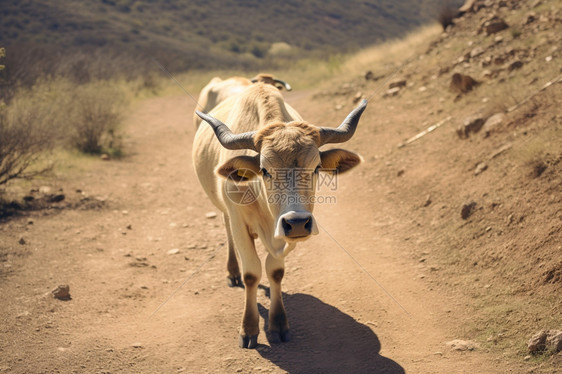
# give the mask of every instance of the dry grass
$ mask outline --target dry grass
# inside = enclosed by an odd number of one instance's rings
[[[393,40],[367,48],[347,59],[342,66],[342,72],[345,74],[356,74],[368,70],[372,70],[376,75],[380,72],[385,72],[389,68],[397,68],[402,63],[418,56],[426,49],[429,42],[441,32],[440,27],[436,24],[431,24],[413,32],[402,39]]]

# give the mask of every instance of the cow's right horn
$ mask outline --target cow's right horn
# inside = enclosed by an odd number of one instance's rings
[[[358,124],[359,120],[367,105],[367,100],[363,99],[359,106],[352,111],[340,125],[336,128],[321,127],[320,132],[321,137],[320,142],[320,146],[329,143],[341,143],[345,142],[350,139],[353,135],[355,131]]]
[[[197,111],[196,110],[196,114],[211,126],[217,138],[223,147],[230,150],[247,149],[253,150],[257,152],[253,138],[255,131],[238,134],[233,134],[227,126],[219,120],[207,114]]]

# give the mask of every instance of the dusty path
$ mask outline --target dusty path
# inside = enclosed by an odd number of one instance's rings
[[[288,258],[284,285],[286,305],[293,334],[291,343],[269,345],[261,320],[258,350],[242,350],[237,347],[237,332],[243,304],[243,290],[225,287],[225,235],[220,218],[206,218],[206,213],[215,210],[205,196],[194,175],[190,157],[194,129],[191,124],[192,102],[184,96],[147,99],[134,106],[126,123],[132,156],[121,161],[91,162],[84,172],[71,168],[51,186],[64,188],[69,200],[87,197],[77,209],[51,210],[17,218],[1,225],[0,291],[2,295],[0,327],[0,372],[21,373],[130,373],[233,373],[237,372],[344,373],[431,373],[508,372],[504,366],[481,351],[452,353],[444,342],[460,337],[458,324],[466,319],[461,300],[445,296],[427,286],[420,277],[416,263],[401,248],[397,237],[379,231],[397,219],[383,197],[385,186],[368,186],[359,170],[339,178],[336,204],[318,204],[316,213],[322,234],[299,246]],[[70,284],[72,300],[64,302],[52,299],[49,291],[59,284]],[[270,304],[266,294],[267,279],[262,280],[264,288],[258,297],[264,317]],[[296,108],[308,98],[300,95],[290,98]],[[313,117],[314,111],[309,109],[306,115]]]

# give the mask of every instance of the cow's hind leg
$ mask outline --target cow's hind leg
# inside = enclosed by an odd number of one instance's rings
[[[243,287],[241,276],[237,259],[235,251],[234,243],[231,232],[230,219],[225,213],[223,216],[226,229],[227,237],[227,244],[228,248],[227,259],[227,283],[229,287]]]
[[[278,259],[269,254],[266,260],[266,270],[270,285],[270,296],[271,304],[269,312],[269,325],[270,339],[274,342],[286,342],[290,340],[289,327],[283,302],[281,284],[284,274],[284,259]]]
[[[256,348],[257,342],[259,331],[259,315],[257,303],[257,291],[259,283],[261,279],[261,263],[255,248],[254,240],[250,235],[247,228],[237,230],[233,230],[233,238],[240,257],[245,288],[245,305],[240,332],[240,337],[239,344],[241,348]]]

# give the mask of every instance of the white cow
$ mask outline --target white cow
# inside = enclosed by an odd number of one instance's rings
[[[278,89],[268,84],[258,83],[248,87],[239,94],[226,99],[213,109],[209,114],[196,113],[211,126],[200,126],[194,139],[193,160],[197,175],[206,193],[214,205],[223,213],[228,240],[227,278],[230,286],[245,286],[245,305],[240,332],[240,348],[256,348],[259,329],[256,295],[262,272],[261,262],[256,252],[254,240],[259,237],[268,253],[264,266],[270,283],[271,307],[269,313],[269,330],[274,340],[289,341],[289,328],[282,298],[281,284],[284,274],[284,258],[298,243],[319,232],[313,213],[315,188],[318,172],[342,173],[356,166],[362,161],[358,154],[342,149],[319,150],[324,144],[345,142],[353,136],[360,117],[368,104],[365,100],[351,112],[338,128],[317,127],[304,121],[298,113],[285,102]],[[300,181],[305,180],[311,183],[312,188],[299,189],[294,185],[297,174]],[[237,262],[236,253],[241,261],[241,272]]]

